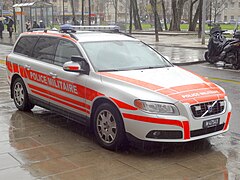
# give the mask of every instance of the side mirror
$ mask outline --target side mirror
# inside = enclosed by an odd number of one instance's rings
[[[81,69],[81,67],[79,63],[71,61],[67,61],[69,62],[64,63],[63,68],[64,71],[77,72],[82,72]]]
[[[72,56],[71,59],[71,61],[69,61],[65,63],[64,62],[63,69],[65,71],[74,72],[78,72],[82,73],[89,74],[89,65],[86,61],[85,58],[78,56]]]

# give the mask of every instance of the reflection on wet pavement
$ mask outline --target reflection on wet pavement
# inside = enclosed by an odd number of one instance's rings
[[[173,48],[161,46],[151,46],[155,49],[162,54],[162,55],[167,56],[170,58],[170,62],[177,63],[195,62],[204,61],[204,52],[207,50],[203,49],[198,49],[180,48],[173,47],[175,48]]]
[[[203,140],[186,143],[131,143],[129,148],[123,151],[113,152],[104,149],[97,145],[91,132],[85,127],[75,122],[71,121],[52,112],[35,106],[32,112],[25,112],[17,111],[9,95],[9,89],[5,80],[5,71],[0,68],[0,77],[1,87],[8,87],[0,89],[0,179],[36,179],[40,178],[47,179],[123,179],[127,180],[163,179],[240,179],[240,134],[228,133]]]

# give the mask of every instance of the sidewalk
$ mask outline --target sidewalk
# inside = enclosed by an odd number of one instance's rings
[[[9,35],[7,31],[5,30],[3,33],[3,39],[0,39],[0,44],[9,45],[14,45],[15,41],[17,40],[18,36],[17,34],[13,33],[12,38],[9,38]]]
[[[207,49],[208,39],[209,39],[207,35],[205,38],[205,45],[202,45],[201,41],[203,41],[201,39],[197,38],[197,34],[192,32],[159,32],[159,42],[156,42],[155,40],[155,36],[154,32],[133,32],[132,35],[137,38],[150,45],[160,46],[171,47],[189,48],[200,49]]]

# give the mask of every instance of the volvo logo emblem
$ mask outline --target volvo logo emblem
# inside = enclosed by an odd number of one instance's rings
[[[208,112],[211,113],[213,109],[213,107],[212,106],[208,106]]]

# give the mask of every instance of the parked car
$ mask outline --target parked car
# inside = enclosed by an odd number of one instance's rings
[[[112,150],[122,147],[128,140],[136,139],[144,141],[163,142],[186,142],[209,137],[226,132],[229,128],[229,122],[231,114],[231,105],[223,88],[211,82],[207,79],[172,64],[158,52],[138,39],[119,33],[110,33],[96,32],[96,30],[106,30],[108,27],[99,28],[92,32],[86,30],[77,32],[66,26],[61,32],[49,31],[27,32],[20,35],[6,61],[8,81],[10,85],[11,95],[17,108],[23,111],[28,111],[37,105],[56,112],[71,119],[89,126],[93,131],[99,144],[105,148]]]

